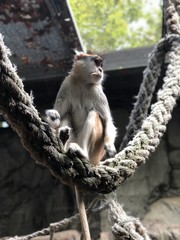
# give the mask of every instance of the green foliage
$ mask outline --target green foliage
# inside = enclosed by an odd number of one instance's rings
[[[85,0],[69,0],[71,7],[73,12],[81,35],[85,45],[89,51],[94,51],[102,51],[101,52],[130,47],[135,47],[153,44],[158,41],[161,35],[161,11],[160,7],[153,8],[152,3],[157,0],[125,0]]]

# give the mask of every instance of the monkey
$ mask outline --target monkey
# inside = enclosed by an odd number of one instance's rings
[[[68,143],[77,143],[82,148],[85,155],[93,165],[98,165],[105,155],[106,153],[110,158],[116,153],[114,143],[116,136],[116,129],[113,122],[108,102],[106,97],[103,91],[102,84],[104,77],[102,66],[102,58],[97,55],[92,55],[81,52],[77,52],[74,58],[74,61],[72,69],[61,85],[55,101],[54,109],[59,112],[61,119],[60,127],[68,126],[72,129],[71,136]]]
[[[51,126],[53,126],[53,122],[58,122],[58,127],[61,131],[65,127],[69,127],[71,130],[70,136],[66,144],[66,147],[73,147],[79,150],[89,161],[93,165],[99,165],[100,162],[106,155],[110,157],[114,156],[116,152],[115,146],[114,144],[116,136],[116,128],[114,125],[109,106],[108,101],[103,91],[102,84],[104,79],[103,66],[103,61],[101,57],[97,55],[93,55],[82,52],[76,52],[74,59],[72,68],[67,76],[64,80],[59,90],[55,101],[53,117],[50,116],[51,122]],[[76,189],[76,195],[79,211],[85,211],[82,194],[78,194],[79,190]],[[81,219],[82,226],[85,220]],[[84,239],[90,239],[88,236]],[[80,209],[84,206],[84,210]],[[58,117],[59,121],[56,121]]]

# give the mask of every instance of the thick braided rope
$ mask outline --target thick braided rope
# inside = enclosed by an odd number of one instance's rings
[[[120,149],[121,151],[133,137],[137,132],[140,128],[144,119],[146,118],[151,102],[152,97],[154,92],[157,81],[161,71],[161,66],[165,56],[165,54],[164,43],[162,39],[155,47],[152,52],[149,56],[147,66],[143,73],[143,78],[137,98],[136,102],[132,111],[129,119],[129,123],[126,128],[126,132],[121,144]]]
[[[174,5],[178,14],[179,16],[180,14],[180,1],[178,0],[174,0]]]
[[[10,61],[8,56],[12,55],[11,54],[10,50],[3,44],[1,44],[0,47],[0,57],[2,60],[2,61],[6,63],[6,68],[4,70],[6,69],[6,73],[9,77],[14,79],[15,81],[16,79],[15,83],[19,88],[23,90],[24,88],[23,84],[21,80],[17,74],[16,70],[17,70],[15,66],[10,62],[12,61]],[[3,38],[1,34],[0,37],[0,41],[3,42]]]
[[[149,57],[148,63],[143,75],[143,79],[137,98],[136,102],[130,116],[129,123],[126,129],[126,133],[122,141],[120,148],[121,151],[137,132],[139,130],[143,120],[144,120],[147,115],[148,110],[151,102],[152,96],[153,93],[160,73],[161,67],[165,53],[163,48],[161,48],[160,43],[154,49]],[[179,19],[177,12],[180,13],[180,4],[179,0],[174,0],[172,4],[172,0],[168,0],[166,14],[166,25],[168,29],[168,32],[171,33],[180,34]]]
[[[180,34],[179,18],[178,15],[180,8],[180,4],[178,0],[174,0],[173,2],[170,0],[168,0],[167,5],[166,16],[166,20],[167,32],[171,34]]]
[[[111,227],[113,235],[114,235],[115,239],[116,240],[124,239],[133,240],[150,240],[150,239],[146,231],[146,230],[139,220],[140,219],[135,218],[131,216],[127,216],[120,204],[113,200],[112,199],[109,203],[109,214],[111,221],[113,224],[113,226]]]
[[[140,130],[124,150],[119,153],[112,159],[108,159],[99,166],[91,166],[88,161],[81,156],[78,151],[69,148],[67,152],[64,152],[58,140],[54,138],[48,124],[42,122],[36,110],[33,105],[31,97],[26,93],[19,83],[20,79],[15,74],[11,74],[11,70],[5,60],[0,55],[0,109],[8,121],[17,132],[21,138],[23,144],[30,153],[37,163],[41,164],[49,168],[50,172],[59,179],[67,183],[74,184],[84,189],[101,193],[108,193],[116,189],[125,179],[133,174],[140,163],[145,161],[149,156],[151,152],[155,150],[164,132],[177,98],[180,94],[179,72],[180,64],[179,58],[180,52],[179,45],[180,43],[179,36],[174,35],[160,41],[163,47],[170,50],[169,58],[170,62],[167,71],[164,85],[158,96],[158,102],[152,108],[150,116],[144,121]],[[2,47],[4,44],[1,37],[0,42],[0,51],[7,55],[6,48]]]
[[[138,163],[144,162],[149,156],[150,152],[153,152],[158,145],[166,129],[166,126],[171,117],[171,113],[176,103],[176,99],[179,97],[180,93],[180,65],[179,67],[180,61],[180,39],[178,35],[176,39],[175,35],[175,40],[171,42],[171,37],[166,38],[168,39],[167,44],[171,44],[171,47],[168,61],[169,61],[164,82],[162,89],[158,91],[157,101],[151,108],[151,112],[149,116],[144,120],[141,128],[135,136],[132,141],[130,141],[127,147],[118,154],[116,156],[117,158],[122,159],[134,159],[135,162]]]

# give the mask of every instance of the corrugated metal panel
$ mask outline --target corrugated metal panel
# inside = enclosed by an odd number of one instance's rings
[[[125,70],[142,67],[146,67],[148,59],[148,55],[150,54],[154,47],[155,46],[145,46],[147,47],[135,48],[127,49],[111,52],[105,54],[104,59],[104,69],[106,72],[113,71],[119,71],[124,69]]]
[[[70,67],[74,48],[82,50],[82,46],[80,38],[66,0],[10,0],[6,1],[0,1],[0,31],[4,37],[5,44],[12,50],[12,60],[17,66],[19,75],[28,80],[56,77],[65,73]]]

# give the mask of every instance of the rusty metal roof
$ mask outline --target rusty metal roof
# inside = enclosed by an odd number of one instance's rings
[[[70,9],[67,0],[7,0],[9,1],[2,0],[0,3],[0,31],[4,37],[5,43],[12,52],[11,60],[17,67],[19,75],[26,80],[47,79],[63,75],[70,67],[73,53],[73,49],[77,49],[82,50],[82,44]]]
[[[74,54],[73,49],[83,50],[81,39],[79,35],[67,1],[68,0],[0,0],[0,31],[4,36],[5,43],[13,52],[12,60],[17,66],[19,75],[27,80],[38,80],[36,81],[24,81],[25,88],[28,92],[33,91],[35,97],[34,101],[38,109],[45,109],[53,107],[55,97],[60,85],[72,64],[72,59]],[[152,46],[135,49],[129,49],[111,52],[104,54],[104,68],[106,75],[106,79],[104,83],[105,92],[111,105],[115,106],[120,104],[125,105],[131,104],[133,95],[136,95],[142,79],[142,72],[146,65],[149,52],[152,50]]]

